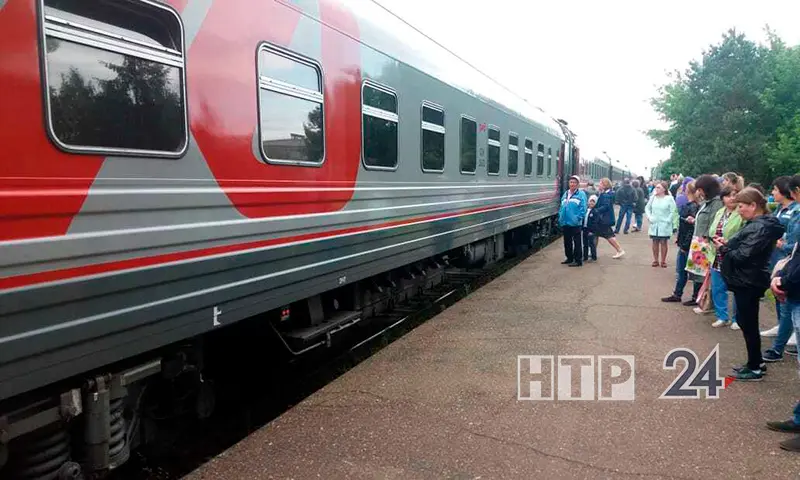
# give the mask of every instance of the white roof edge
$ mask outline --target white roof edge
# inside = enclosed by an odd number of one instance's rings
[[[518,115],[538,125],[544,130],[562,140],[566,139],[560,123],[542,109],[532,104],[430,37],[426,34],[375,0],[339,0],[344,4],[361,20],[369,23],[376,29],[393,38],[396,48],[391,51],[363,40],[362,42],[377,50],[467,93]],[[423,48],[415,48],[415,44]]]

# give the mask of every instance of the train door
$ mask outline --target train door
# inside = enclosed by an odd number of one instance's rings
[[[575,175],[580,175],[579,166],[579,149],[575,146],[573,141],[568,137],[566,142],[561,144],[561,149],[559,153],[559,165],[561,177],[561,183],[562,193],[568,189],[568,181],[570,176]]]
[[[558,152],[558,173],[560,181],[560,194],[567,190],[568,186],[567,187],[570,169],[569,171],[568,161],[565,156],[566,147],[568,143],[562,142],[560,148]]]

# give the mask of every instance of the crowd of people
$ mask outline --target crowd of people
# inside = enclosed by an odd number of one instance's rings
[[[752,183],[746,186],[743,176],[730,172],[722,175],[705,174],[695,178],[673,175],[670,182],[655,181],[647,184],[640,178],[632,182],[628,178],[615,190],[607,177],[600,180],[597,194],[589,184],[585,190],[578,189],[581,180],[577,176],[569,178],[569,190],[563,194],[559,219],[564,235],[565,264],[575,268],[596,260],[598,238],[605,238],[616,251],[613,258],[621,258],[625,253],[616,238],[625,217],[624,233],[628,233],[632,214],[637,217],[633,232],[642,230],[640,211],[648,220],[648,233],[652,242],[653,267],[667,268],[666,255],[672,239],[676,245],[676,282],[671,295],[660,299],[664,302],[679,302],[701,315],[715,315],[711,326],[741,330],[748,359],[743,365],[734,367],[730,376],[740,381],[759,381],[767,374],[767,363],[781,361],[786,354],[797,354],[797,335],[800,331],[800,255],[795,255],[800,232],[800,175],[774,178],[769,194],[760,184]],[[759,332],[759,305],[769,291],[775,299],[777,325],[767,330]],[[766,423],[769,429],[800,434],[800,401],[789,420]],[[800,452],[800,436],[781,443],[781,448]],[[773,338],[769,347],[762,352],[762,337]],[[684,301],[684,290],[692,282],[690,300]],[[614,204],[619,205],[619,219],[614,219]],[[729,309],[729,291],[733,296],[733,306]]]

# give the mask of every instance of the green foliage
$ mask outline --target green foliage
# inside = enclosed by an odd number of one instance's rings
[[[663,130],[652,130],[647,133],[660,147],[671,147],[672,156],[658,167],[659,177],[667,179],[672,172],[695,176],[705,173],[739,172],[747,182],[759,182],[767,186],[775,176],[800,173],[800,47],[788,47],[768,29],[768,45],[758,45],[731,29],[723,37],[721,42],[704,52],[700,62],[692,61],[685,72],[674,72],[669,83],[661,87],[657,96],[651,100],[652,107],[670,127]]]

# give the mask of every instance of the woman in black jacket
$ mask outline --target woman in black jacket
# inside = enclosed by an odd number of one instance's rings
[[[748,187],[736,195],[740,215],[746,222],[743,228],[726,243],[725,239],[716,236],[712,239],[717,247],[717,255],[721,257],[721,273],[729,290],[734,293],[738,323],[741,328],[747,348],[748,360],[746,364],[734,369],[736,380],[754,381],[763,379],[763,369],[758,318],[760,298],[764,296],[765,290],[770,287],[770,271],[768,267],[769,260],[777,241],[783,234],[785,229],[778,220],[767,210],[765,197],[756,189]]]
[[[686,186],[687,203],[680,208],[679,217],[679,227],[676,242],[678,248],[678,252],[676,258],[676,270],[677,278],[674,293],[668,297],[662,298],[662,302],[681,302],[684,289],[688,281],[688,274],[686,267],[689,252],[694,232],[695,217],[699,208],[695,195],[696,191],[695,182],[690,182]],[[697,305],[697,296],[703,281],[693,281],[693,291],[691,299],[683,304],[687,306],[692,306]]]

